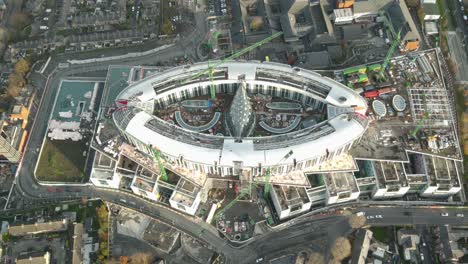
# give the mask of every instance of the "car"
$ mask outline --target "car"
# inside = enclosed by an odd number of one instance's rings
[[[447,212],[443,212],[442,214],[441,212],[441,216],[445,216],[444,217],[448,216],[448,213]]]
[[[424,243],[423,241],[422,246],[425,247],[426,245],[425,241]]]
[[[261,258],[256,259],[256,263],[259,263],[263,261],[263,257],[259,257]]]
[[[420,255],[421,260],[424,260],[424,254],[422,252]]]
[[[371,215],[366,217],[368,218],[366,219],[374,219],[375,217]]]
[[[384,217],[381,215],[377,215],[374,217],[382,219]]]
[[[459,217],[464,217],[464,214],[462,213],[457,213],[456,216]]]

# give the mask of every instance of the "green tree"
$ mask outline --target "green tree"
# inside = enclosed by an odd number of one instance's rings
[[[7,242],[11,241],[11,235],[9,233],[6,233],[2,234],[2,240],[3,242]]]
[[[164,22],[161,29],[162,34],[167,35],[172,35],[173,33],[172,24],[171,22],[167,17],[164,21]]]

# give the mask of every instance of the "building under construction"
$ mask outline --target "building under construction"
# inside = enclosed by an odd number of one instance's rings
[[[363,198],[378,200],[392,198],[424,200],[462,199],[460,176],[463,170],[451,92],[446,88],[442,69],[446,67],[438,49],[389,59],[387,68],[375,63],[347,69],[343,84],[313,72],[276,63],[240,62],[230,61],[211,69],[207,63],[179,67],[132,82],[114,95],[115,106],[102,113],[114,122],[102,125],[94,137],[100,140],[92,145],[97,151],[91,181],[95,185],[129,190],[150,200],[166,203],[172,207],[195,216],[201,207],[207,208],[207,182],[216,181],[235,182],[236,193],[248,200],[268,206],[262,199],[269,200],[280,221],[312,209]],[[346,76],[365,73],[369,78],[358,83],[351,89],[346,86]],[[225,210],[213,205],[210,222],[216,212],[223,214],[240,199],[234,199]],[[261,210],[270,215],[269,210]]]

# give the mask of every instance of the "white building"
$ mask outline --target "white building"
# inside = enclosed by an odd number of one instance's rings
[[[266,130],[273,131],[274,135],[266,137],[251,137],[247,128],[240,137],[225,135],[221,136],[198,132],[204,127],[195,127],[182,123],[176,114],[176,120],[168,122],[153,114],[194,97],[210,94],[210,82],[206,73],[191,81],[183,81],[207,68],[208,64],[202,63],[173,69],[156,76],[149,77],[126,88],[118,97],[117,103],[122,107],[114,112],[114,121],[125,137],[141,152],[151,155],[151,147],[159,149],[165,162],[197,173],[222,175],[238,175],[242,172],[253,176],[264,175],[269,167],[272,172],[272,177],[306,169],[333,157],[350,148],[355,140],[359,139],[366,129],[368,122],[364,115],[367,108],[365,100],[342,84],[310,71],[275,63],[239,62],[231,62],[215,70],[213,80],[217,95],[232,94],[241,88],[246,92],[236,93],[234,101],[247,102],[242,97],[260,94],[266,96],[276,96],[297,102],[305,107],[322,111],[328,106],[340,109],[339,114],[327,117],[327,119],[303,129],[295,130],[269,128],[265,124]],[[251,127],[256,122],[253,119],[242,125],[242,129]],[[232,121],[236,119],[230,113],[225,112],[220,115]],[[246,106],[242,105],[241,109],[233,113],[244,114]],[[291,151],[295,153],[284,160],[283,156]],[[299,122],[292,122],[291,126],[298,126]],[[237,122],[235,127],[242,124]],[[252,115],[249,111],[246,116]],[[180,126],[175,125],[176,121]],[[257,123],[262,126],[262,122]]]
[[[282,220],[308,211],[311,207],[312,203],[304,187],[299,187],[283,186],[273,185],[271,189],[270,194],[274,206],[280,220]]]
[[[351,8],[344,8],[342,9],[334,9],[334,21],[335,25],[339,25],[348,24],[352,23],[354,18],[353,16],[353,12]]]

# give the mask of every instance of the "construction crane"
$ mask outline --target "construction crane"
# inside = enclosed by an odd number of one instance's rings
[[[382,66],[379,73],[379,78],[382,79],[384,78],[384,73],[393,54],[398,44],[399,46],[401,31],[401,29],[400,29],[393,41],[390,47],[382,64]]]
[[[167,181],[168,179],[166,171],[161,158],[160,152],[159,150],[154,148],[150,145],[149,144],[149,148],[151,152],[153,155],[153,161],[157,163],[160,169],[160,172],[161,178],[163,181]]]
[[[211,82],[210,89],[210,93],[212,98],[215,99],[215,88],[213,80],[213,73],[214,69],[225,63],[227,61],[235,59],[257,48],[264,44],[269,42],[283,34],[283,32],[278,32],[258,42],[254,43],[254,44],[235,53],[224,59],[223,59],[212,65],[211,66],[209,62],[208,64],[208,68],[199,72],[198,73],[191,76],[182,82],[182,84],[201,77],[202,76],[208,74]]]
[[[233,206],[242,198],[249,193],[250,193],[253,186],[256,186],[256,183],[248,183],[250,184],[241,190],[241,191],[234,200],[233,200],[223,208],[215,215],[214,219],[217,220],[229,209]]]
[[[270,189],[270,181],[271,171],[269,167],[266,171],[265,177],[265,181],[264,196],[266,198],[268,197]],[[283,161],[287,159],[292,155],[293,155],[293,151],[291,150],[274,166],[276,166],[282,162]]]
[[[249,193],[251,193],[252,187],[256,187],[258,183],[251,182],[244,188],[241,191],[234,200],[233,200],[223,208],[215,215],[214,219],[217,220],[219,219],[221,215],[223,215],[225,211],[226,211],[236,204],[239,200]],[[265,182],[264,195],[265,199],[268,196],[270,188],[270,181],[271,171],[269,167],[266,171],[265,176]],[[273,167],[277,166],[279,164],[283,161],[287,159],[292,155],[293,155],[293,151],[291,150],[275,165]]]
[[[283,32],[278,32],[256,43],[252,44],[252,45],[237,52],[226,58],[219,61],[212,65],[209,65],[207,69],[199,72],[189,77],[182,82],[182,84],[186,83],[192,80],[199,78],[204,75],[209,74],[216,68],[223,64],[227,61],[235,59],[261,46],[266,43],[267,43],[280,36],[283,35]]]
[[[215,87],[213,79],[213,70],[210,66],[210,61],[208,61],[208,67],[211,69],[209,73],[210,83],[210,91],[211,99],[214,100],[216,99],[216,94]],[[220,34],[220,32],[219,31],[215,31],[212,35],[208,44],[211,51],[215,52],[213,49],[213,45],[217,40]]]

